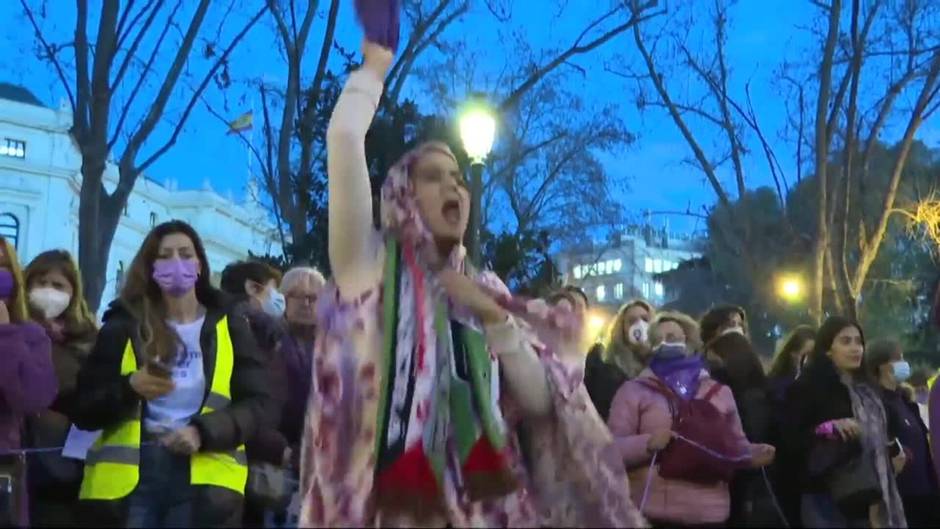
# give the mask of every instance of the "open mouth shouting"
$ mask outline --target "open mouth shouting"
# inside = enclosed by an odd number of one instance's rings
[[[459,226],[461,222],[461,202],[457,199],[447,199],[442,206],[442,218],[449,224],[455,226]]]

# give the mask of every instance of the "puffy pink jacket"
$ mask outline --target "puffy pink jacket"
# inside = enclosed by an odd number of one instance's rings
[[[612,403],[608,425],[628,470],[631,491],[635,504],[640,505],[646,486],[652,454],[646,450],[651,433],[672,428],[672,418],[666,397],[636,381],[645,378],[656,378],[648,367],[634,380],[625,382],[618,391]],[[679,480],[669,480],[659,477],[658,466],[653,468],[647,500],[642,512],[649,520],[659,523],[690,525],[724,523],[729,516],[730,496],[728,483],[705,485]],[[721,411],[733,416],[732,425],[734,437],[739,440],[740,453],[750,453],[751,445],[744,434],[733,396],[728,387],[723,387],[712,397],[711,402]],[[703,370],[697,397],[701,398],[716,382]]]

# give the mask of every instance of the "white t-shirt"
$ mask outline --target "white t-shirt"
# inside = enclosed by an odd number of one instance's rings
[[[144,425],[146,430],[153,433],[162,433],[175,430],[188,425],[192,417],[199,413],[204,397],[206,384],[204,370],[204,361],[200,343],[200,334],[206,317],[202,316],[198,320],[184,324],[168,321],[169,326],[178,334],[180,341],[175,363],[170,373],[175,386],[174,390],[162,397],[148,401]]]

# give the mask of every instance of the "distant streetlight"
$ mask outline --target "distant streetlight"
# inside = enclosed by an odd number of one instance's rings
[[[468,243],[471,261],[479,265],[481,256],[480,241],[481,215],[482,176],[486,158],[492,148],[495,139],[496,127],[496,118],[494,112],[481,95],[475,94],[465,105],[459,114],[459,129],[463,146],[471,160],[471,200],[470,223],[468,237]]]
[[[783,275],[777,279],[777,291],[779,296],[784,300],[791,303],[796,302],[802,299],[805,291],[803,281],[799,276],[793,275]]]
[[[587,336],[591,341],[591,343],[598,343],[601,339],[601,335],[608,321],[608,317],[605,313],[596,310],[588,311],[587,324]]]

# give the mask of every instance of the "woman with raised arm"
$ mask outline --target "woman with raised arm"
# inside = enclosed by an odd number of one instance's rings
[[[335,275],[318,300],[320,326],[314,354],[313,382],[304,435],[301,469],[301,526],[637,526],[643,522],[630,501],[627,478],[610,438],[583,388],[583,362],[565,361],[576,340],[553,340],[560,327],[574,328],[575,312],[512,299],[495,275],[475,272],[466,262],[462,238],[467,226],[470,198],[455,157],[444,143],[425,143],[404,156],[390,171],[382,189],[381,231],[373,229],[369,178],[363,142],[382,93],[384,77],[394,55],[388,48],[367,40],[364,46],[365,66],[351,74],[334,110],[328,132],[330,261]],[[540,444],[520,443],[518,432]]]

